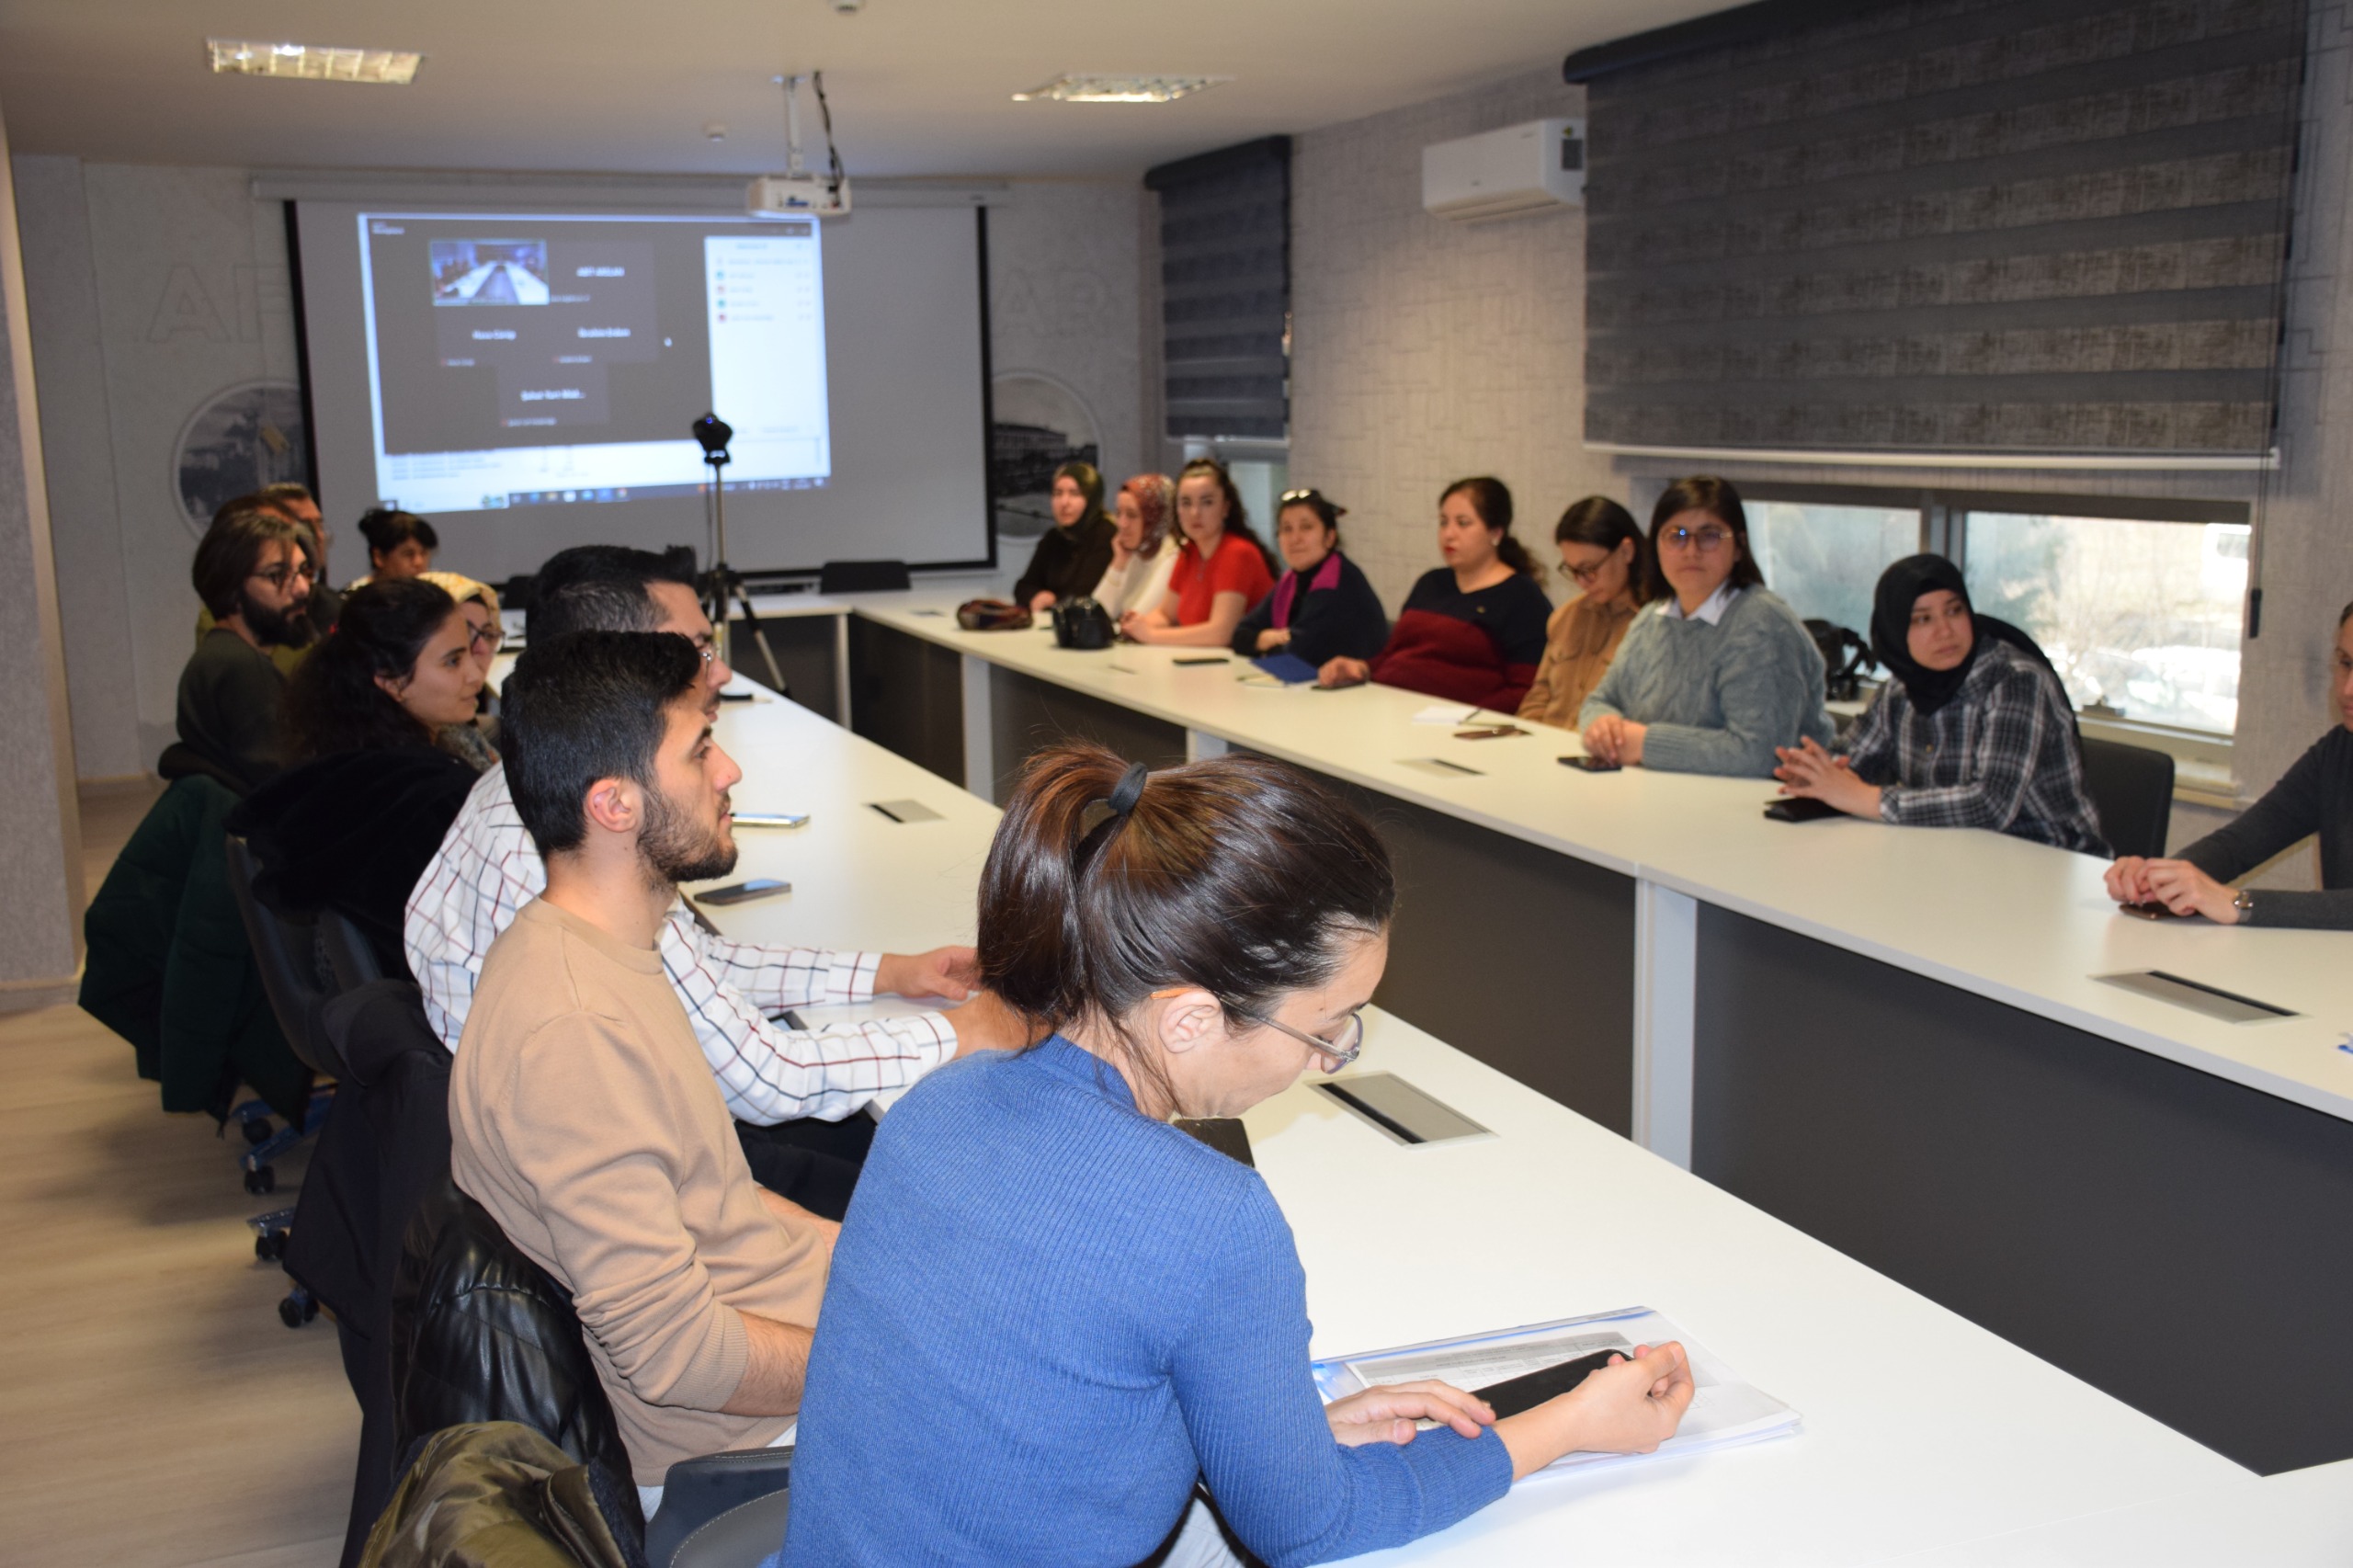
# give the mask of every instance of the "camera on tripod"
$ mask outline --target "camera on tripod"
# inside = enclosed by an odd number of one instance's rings
[[[787,685],[743,580],[727,561],[723,494],[723,470],[732,460],[728,449],[734,431],[712,412],[695,420],[690,429],[712,474],[710,484],[712,564],[698,582],[699,597],[706,602],[722,659],[733,663],[730,649],[731,608],[740,608],[778,693],[787,693]]]

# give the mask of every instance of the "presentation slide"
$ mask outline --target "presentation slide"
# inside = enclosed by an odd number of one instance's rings
[[[707,562],[710,470],[689,426],[708,411],[734,428],[723,478],[730,562],[741,571],[813,571],[828,559],[902,558],[915,566],[970,566],[988,560],[980,222],[970,208],[887,209],[831,220],[465,210],[302,202],[297,213],[321,489],[332,520],[346,525],[369,506],[390,505],[432,518],[443,540],[441,564],[491,580],[524,571],[568,543],[693,544]]]

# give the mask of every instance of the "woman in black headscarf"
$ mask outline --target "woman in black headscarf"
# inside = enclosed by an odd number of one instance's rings
[[[1995,619],[1974,615],[1960,569],[1940,556],[1920,553],[1890,565],[1877,585],[1871,628],[1873,650],[1891,677],[1876,701],[1833,753],[1810,740],[1777,752],[1784,794],[1821,801],[1847,813],[1898,824],[1987,828],[2105,858],[2111,855],[2085,788],[2078,731],[2064,691],[2043,653],[2023,631]]]

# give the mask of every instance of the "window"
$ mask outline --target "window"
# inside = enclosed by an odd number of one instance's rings
[[[1804,618],[1822,619],[1867,635],[1875,582],[1890,562],[1928,548],[1960,562],[1976,609],[2020,626],[2043,647],[2085,719],[2160,729],[2225,740],[2235,728],[2242,623],[2248,589],[2251,531],[2246,506],[2235,503],[1904,490],[1759,483],[1741,485],[1750,520],[1752,547],[1768,586]]]
[[[1973,606],[2022,627],[2042,645],[2084,714],[2227,733],[2236,725],[2242,608],[2248,585],[2248,525],[2160,523],[2018,512],[1969,511],[1965,573]]]
[[[1920,508],[1818,504],[1797,501],[1768,500],[1746,506],[1752,548],[1768,586],[1803,618],[1824,619],[1868,636],[1874,591],[1879,576],[1889,562],[1918,551],[1921,531]]]

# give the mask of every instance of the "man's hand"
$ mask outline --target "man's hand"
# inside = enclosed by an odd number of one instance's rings
[[[1620,767],[1639,765],[1643,760],[1643,742],[1647,727],[1617,714],[1605,714],[1587,726],[1581,737],[1586,752],[1605,763]]]
[[[1366,661],[1340,656],[1327,661],[1319,668],[1318,684],[1326,687],[1337,687],[1360,684],[1370,678],[1370,665]]]
[[[974,990],[976,953],[972,947],[948,946],[912,955],[883,954],[875,969],[875,991],[915,998],[936,996],[960,1002],[970,998]]]
[[[956,1032],[959,1058],[984,1050],[1017,1051],[1030,1043],[1027,1021],[993,994],[983,990],[965,1005],[948,1010],[943,1016]]]
[[[1370,1389],[1334,1402],[1324,1408],[1335,1439],[1344,1446],[1360,1446],[1379,1442],[1401,1445],[1412,1442],[1417,1431],[1416,1421],[1426,1418],[1440,1421],[1464,1437],[1477,1437],[1483,1427],[1495,1422],[1494,1410],[1476,1396],[1438,1381],[1417,1381]]]
[[[829,1258],[840,1233],[840,1222],[825,1219],[766,1187],[755,1188],[765,1208],[790,1231],[813,1231],[824,1243]]]
[[[1856,777],[1847,757],[1834,756],[1811,737],[1803,737],[1797,747],[1775,747],[1779,764],[1773,776],[1782,783],[1784,795],[1818,800],[1851,815],[1874,819],[1879,818],[1881,790]]]
[[[2143,862],[2140,871],[2152,896],[2177,915],[2200,915],[2221,925],[2238,924],[2241,913],[2234,903],[2235,891],[2226,883],[2219,882],[2189,861],[2176,859],[2154,859]]]

